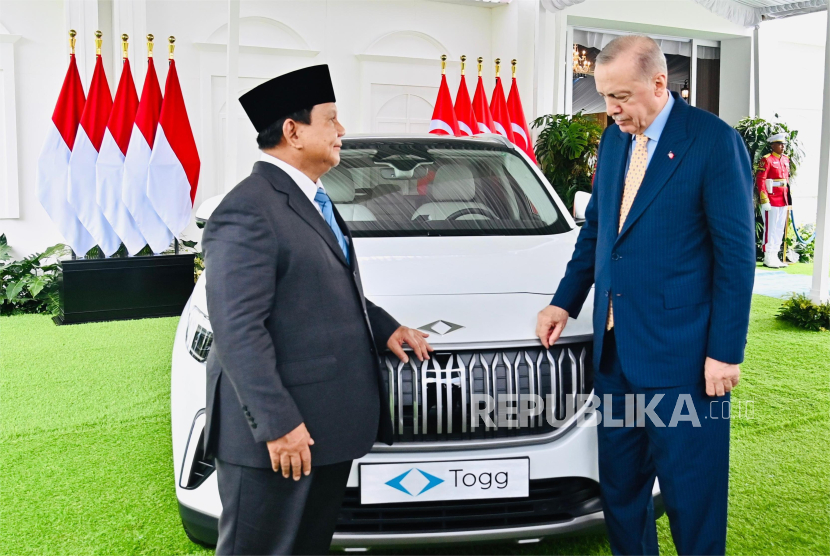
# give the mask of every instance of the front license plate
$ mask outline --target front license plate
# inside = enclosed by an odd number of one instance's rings
[[[383,464],[360,464],[360,477],[361,504],[376,504],[387,503],[529,497],[529,458],[507,459],[454,461]]]

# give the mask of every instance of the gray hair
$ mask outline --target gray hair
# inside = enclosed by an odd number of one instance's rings
[[[614,61],[622,54],[634,51],[637,57],[637,62],[643,79],[650,80],[657,73],[668,74],[666,59],[659,45],[650,37],[643,35],[625,35],[616,38],[607,44],[596,57],[596,66],[608,64]]]

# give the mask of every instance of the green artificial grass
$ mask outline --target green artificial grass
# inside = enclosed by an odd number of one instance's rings
[[[33,315],[0,318],[0,443],[0,554],[170,554],[208,554],[212,552],[188,541],[181,527],[174,490],[169,408],[170,354],[177,319],[158,319],[55,327],[47,316]],[[830,554],[830,449],[830,391],[830,333],[806,332],[774,318],[781,301],[754,295],[749,342],[740,385],[733,395],[728,554]],[[499,544],[406,550],[399,553],[475,554],[611,554],[603,532],[527,545]],[[666,516],[657,521],[662,554],[675,554]]]

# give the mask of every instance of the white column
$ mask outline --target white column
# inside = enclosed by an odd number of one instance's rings
[[[752,68],[753,74],[754,115],[756,117],[760,117],[760,48],[759,33],[760,25],[755,25],[753,33],[752,47],[753,53],[753,64]]]
[[[815,303],[821,303],[829,300],[830,279],[827,275],[830,271],[830,226],[828,222],[830,215],[830,195],[828,195],[828,183],[830,179],[830,16],[827,20],[824,66],[824,84],[822,110],[822,126],[817,204],[818,206],[816,224],[816,239],[814,265],[812,284],[810,296]]]
[[[237,184],[237,163],[238,141],[237,127],[238,85],[239,41],[239,0],[228,0],[227,76],[226,101],[226,114],[225,161],[225,192],[229,191]]]
[[[572,53],[574,41],[574,31],[573,27],[568,26],[566,34],[566,45],[564,57],[565,65],[564,98],[564,114],[573,115],[573,68]]]
[[[697,40],[693,39],[691,41],[691,50],[690,65],[689,104],[692,106],[696,106],[697,99],[696,96],[698,73],[698,66],[697,68],[698,57],[697,53],[698,49],[698,44]]]

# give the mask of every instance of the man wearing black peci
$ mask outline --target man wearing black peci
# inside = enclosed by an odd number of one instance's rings
[[[204,232],[207,303],[215,339],[207,364],[206,453],[216,458],[219,491],[222,504],[217,554],[316,554],[327,553],[353,459],[368,453],[376,439],[391,444],[391,423],[378,353],[387,347],[404,361],[409,360],[402,347],[406,342],[419,360],[430,358],[425,334],[398,324],[388,313],[364,298],[354,245],[348,229],[318,178],[337,165],[344,128],[339,122],[328,66],[319,65],[292,72],[268,81],[239,98],[256,131],[263,159],[255,164],[252,173],[228,193],[209,219]]]

